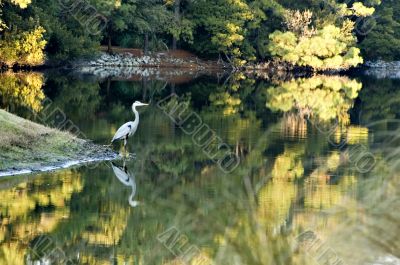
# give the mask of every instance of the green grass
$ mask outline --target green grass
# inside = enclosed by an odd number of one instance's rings
[[[107,149],[77,138],[73,135],[69,133],[46,127],[24,119],[0,109],[0,171],[30,169],[37,169],[44,166],[50,166],[73,160],[78,160],[90,157],[98,156],[111,151]]]

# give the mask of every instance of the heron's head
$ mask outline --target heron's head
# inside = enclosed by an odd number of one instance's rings
[[[150,104],[143,103],[139,101],[135,101],[132,106],[132,107],[145,106],[149,105]]]

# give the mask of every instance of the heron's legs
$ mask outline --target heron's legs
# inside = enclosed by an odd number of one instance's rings
[[[127,137],[125,137],[124,140],[124,147],[125,155],[127,155],[128,154],[127,149]]]

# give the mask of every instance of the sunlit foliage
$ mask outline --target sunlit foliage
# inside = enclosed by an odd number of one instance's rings
[[[0,40],[0,63],[4,64],[10,67],[15,64],[33,66],[43,64],[45,60],[44,48],[47,42],[44,39],[45,28],[35,25],[29,30],[24,31],[17,29],[19,27],[13,27],[9,21],[3,21],[0,17],[0,27],[3,36]],[[12,0],[11,2],[23,9],[27,8],[31,1],[32,0]]]
[[[12,3],[19,6],[21,8],[26,8],[31,2],[31,0],[11,0]]]
[[[355,33],[355,24],[353,17],[365,17],[370,16],[375,12],[375,7],[368,7],[360,2],[349,4],[344,3],[342,4],[332,0],[328,5],[335,11],[330,14],[326,14],[317,10],[315,15],[309,9],[302,12],[289,10],[285,12],[284,19],[286,31],[276,31],[270,35],[270,39],[269,50],[272,56],[276,58],[297,66],[309,67],[315,70],[332,70],[347,69],[363,63],[363,59],[360,55],[360,50],[357,46],[357,39]]]
[[[43,64],[45,59],[44,49],[47,42],[43,39],[43,35],[45,31],[42,27],[39,27],[34,30],[30,32],[25,32],[18,34],[13,34],[5,33],[5,39],[0,41],[0,61],[4,63],[9,66],[16,64],[25,65],[31,65],[31,66]]]
[[[88,2],[79,2],[69,5],[60,1],[3,0],[1,29],[3,33],[4,47],[14,47],[13,42],[25,32],[36,36],[37,46],[30,42],[31,47],[38,46],[32,50],[32,62],[23,60],[19,63],[30,65],[40,64],[44,62],[38,55],[38,51],[43,49],[43,40],[48,41],[45,49],[49,63],[56,64],[72,59],[95,56],[101,45],[107,45],[112,53],[112,46],[121,46],[129,48],[143,48],[145,52],[181,48],[196,52],[197,55],[223,60],[232,66],[237,67],[252,63],[276,58],[295,65],[311,67],[315,70],[344,69],[355,66],[363,62],[358,48],[366,36],[366,45],[361,44],[365,55],[375,59],[381,57],[388,58],[397,56],[395,46],[399,37],[395,36],[398,18],[397,3],[383,3],[384,8],[379,8],[378,24],[373,19],[368,20],[381,2],[376,0],[345,3],[341,1],[332,0],[322,9],[324,1],[252,0],[220,0],[216,1],[196,0],[156,0],[120,1],[92,0]],[[0,53],[1,57],[9,65],[16,60],[15,49],[10,48]],[[364,22],[360,22],[358,18],[365,18],[368,25],[372,21],[370,37],[363,35],[357,39],[356,34],[360,35],[360,28]],[[373,54],[374,49],[378,49],[378,55]],[[39,34],[39,29],[45,29]],[[382,34],[389,35],[382,38]]]
[[[286,16],[286,23],[288,28],[287,32],[277,31],[270,35],[271,42],[269,48],[271,55],[294,65],[310,67],[316,70],[345,69],[356,66],[364,61],[360,56],[360,50],[355,47],[356,41],[356,37],[352,35],[354,23],[347,19],[340,28],[334,25],[327,25],[319,29],[314,30],[311,26],[311,14],[308,10],[303,13],[295,12],[289,12]],[[297,21],[303,21],[301,24]]]

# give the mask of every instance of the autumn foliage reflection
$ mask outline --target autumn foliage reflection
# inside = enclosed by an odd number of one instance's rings
[[[26,72],[13,73],[11,72],[8,72],[0,74],[0,102],[2,107],[8,107],[14,109],[20,107],[25,107],[37,113],[42,109],[42,102],[45,97],[42,87],[44,83],[44,77],[43,73],[33,72],[24,73]]]

